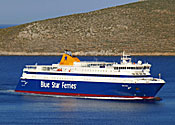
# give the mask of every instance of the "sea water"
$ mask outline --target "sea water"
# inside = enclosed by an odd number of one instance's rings
[[[0,29],[2,29],[10,27],[16,26],[16,24],[0,24]]]
[[[166,83],[156,96],[163,98],[162,101],[153,101],[149,102],[141,101],[121,101],[107,100],[85,99],[79,99],[71,97],[57,96],[52,96],[32,94],[28,94],[18,93],[14,92],[16,86],[21,75],[23,69],[25,65],[29,64],[47,64],[58,63],[62,57],[50,56],[0,56],[0,125],[11,124],[16,125],[21,124],[25,125],[30,124],[39,124],[43,125],[52,124],[76,124],[89,124],[87,125],[96,124],[103,125],[108,124],[112,124],[116,125],[125,124],[137,125],[144,124],[148,125],[151,124],[155,125],[158,124],[167,124],[165,125],[175,124],[175,64],[175,57],[171,56],[163,57],[164,56],[150,57],[142,57],[138,56],[133,58],[134,63],[141,59],[144,62],[148,62],[152,64],[151,72],[154,77],[159,77],[158,74],[161,73],[161,77],[166,81]],[[79,57],[81,61],[89,60],[90,61],[112,61],[110,62],[120,61],[120,57],[105,57],[102,56],[98,57]]]

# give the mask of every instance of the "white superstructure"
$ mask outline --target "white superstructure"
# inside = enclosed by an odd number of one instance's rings
[[[124,52],[122,58],[121,56],[121,61],[120,63],[112,62],[83,62],[78,62],[74,61],[72,65],[53,64],[51,65],[28,65],[24,68],[23,72],[22,79],[35,79],[56,80],[77,81],[84,81],[101,82],[122,83],[161,83],[159,82],[164,83],[164,80],[163,80],[159,78],[155,78],[151,77],[150,71],[151,65],[147,63],[143,63],[140,61],[134,64],[128,54],[126,56]],[[66,55],[68,56],[66,56],[62,58],[67,58],[71,55]]]

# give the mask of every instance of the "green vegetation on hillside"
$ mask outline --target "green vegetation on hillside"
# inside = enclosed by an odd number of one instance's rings
[[[94,54],[98,53],[110,55],[110,54],[119,53],[124,50],[129,53],[175,53],[175,0],[147,0],[149,1],[144,1],[120,6],[108,8],[87,13],[77,14],[51,19],[40,21],[30,23],[4,29],[0,29],[0,52],[22,52],[31,53],[35,52],[52,53],[62,53],[66,49],[70,50],[79,54],[86,52]]]

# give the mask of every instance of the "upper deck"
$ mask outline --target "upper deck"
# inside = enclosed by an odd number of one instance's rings
[[[123,56],[121,58],[121,62],[118,63],[114,62],[108,62],[86,61],[82,62],[78,61],[71,62],[71,64],[72,65],[63,65],[64,61],[64,59],[68,60],[68,57],[70,57],[70,55],[64,55],[64,58],[62,58],[62,64],[43,65],[27,65],[25,69],[24,67],[24,72],[44,72],[63,73],[70,73],[89,74],[94,74],[113,75],[121,75],[140,76],[150,76],[150,69],[151,65],[147,63],[142,64],[141,60],[136,63],[133,63],[128,55],[125,55],[123,52]],[[66,62],[66,64],[70,64],[69,62]]]

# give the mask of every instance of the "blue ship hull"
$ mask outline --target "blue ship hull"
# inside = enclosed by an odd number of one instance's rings
[[[150,84],[152,83],[146,84],[140,83],[134,84],[136,83],[114,83],[98,82],[94,82],[70,81],[50,80],[39,80],[25,79],[21,79],[18,84],[15,91],[18,92],[34,93],[38,94],[42,94],[61,95],[71,96],[92,97],[101,97],[117,99],[120,98],[134,98],[138,97],[142,99],[149,99],[154,98],[154,97],[164,84],[160,83],[156,83]]]

